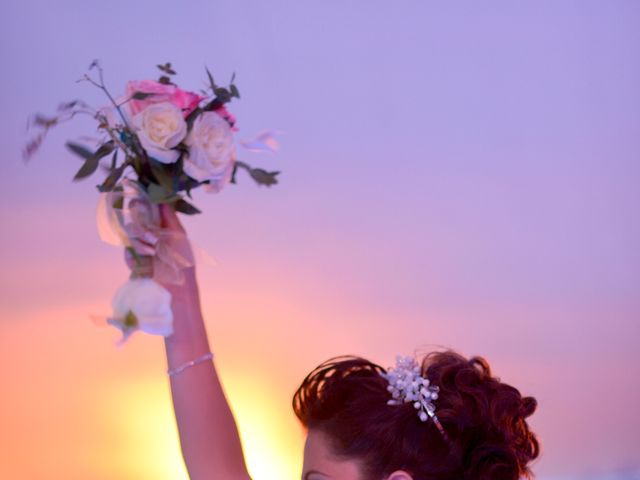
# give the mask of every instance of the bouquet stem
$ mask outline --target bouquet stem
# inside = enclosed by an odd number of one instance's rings
[[[139,278],[152,278],[154,273],[153,265],[153,261],[154,257],[150,255],[141,255],[137,253],[133,247],[127,247],[127,249],[131,254],[134,260],[134,264],[131,270],[130,279]]]

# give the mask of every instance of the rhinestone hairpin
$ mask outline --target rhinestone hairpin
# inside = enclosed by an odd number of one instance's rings
[[[435,413],[436,408],[433,402],[438,399],[439,386],[431,385],[429,379],[425,378],[421,375],[421,369],[416,360],[411,357],[403,357],[399,355],[396,358],[396,367],[388,369],[386,373],[381,373],[381,376],[389,382],[387,389],[391,394],[392,398],[386,403],[389,405],[400,405],[406,403],[412,403],[415,409],[418,410],[418,415],[421,421],[425,422],[431,418],[443,436],[447,438],[446,434]]]

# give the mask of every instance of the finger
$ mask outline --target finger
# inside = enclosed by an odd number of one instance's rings
[[[128,248],[125,248],[124,253],[125,251],[125,261],[129,269],[132,270],[135,268],[136,262],[134,257]]]
[[[171,230],[175,230],[183,232],[185,231],[177,216],[177,214],[172,206],[168,204],[161,204],[160,208],[162,223],[163,228],[167,228]]]

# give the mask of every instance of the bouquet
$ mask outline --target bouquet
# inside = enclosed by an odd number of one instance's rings
[[[48,131],[53,127],[78,115],[89,115],[95,119],[100,136],[94,148],[75,142],[66,142],[68,149],[82,159],[83,164],[73,177],[74,181],[85,179],[101,169],[107,173],[97,188],[100,194],[97,211],[97,225],[101,239],[111,244],[125,247],[136,264],[128,281],[117,290],[112,302],[112,313],[106,322],[122,330],[121,346],[132,333],[139,330],[152,334],[167,336],[174,332],[170,292],[160,284],[181,284],[184,280],[182,270],[194,263],[186,238],[175,239],[184,233],[162,227],[160,205],[169,205],[177,212],[190,215],[201,213],[190,201],[192,190],[199,187],[210,193],[218,193],[228,183],[235,184],[238,169],[244,169],[257,184],[269,187],[276,184],[279,172],[255,168],[237,159],[235,141],[236,119],[225,106],[240,95],[233,74],[228,87],[218,85],[207,68],[207,88],[198,93],[181,89],[173,81],[176,72],[170,63],[157,66],[161,73],[158,80],[129,81],[123,94],[114,98],[105,85],[103,71],[98,62],[94,61],[82,79],[103,91],[110,103],[96,110],[80,100],[61,103],[54,116],[34,115],[29,122],[29,127],[39,130],[24,148],[24,160],[30,159],[40,147]],[[238,140],[241,146],[252,152],[278,151],[278,144],[274,137],[277,132],[266,130],[247,140]]]

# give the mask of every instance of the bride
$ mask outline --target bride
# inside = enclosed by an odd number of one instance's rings
[[[430,353],[418,361],[408,358],[399,358],[396,367],[387,371],[378,365],[362,358],[350,356],[329,359],[315,369],[303,380],[292,400],[294,412],[306,428],[302,480],[515,480],[532,476],[528,464],[539,455],[539,443],[525,420],[537,409],[535,398],[521,396],[518,390],[494,377],[487,362],[481,357],[466,358],[452,351]],[[218,375],[204,325],[194,266],[185,270],[185,282],[181,285],[164,284],[171,294],[174,317],[174,333],[165,339],[169,377],[182,454],[191,480],[249,480],[248,473],[236,424]],[[185,233],[171,206],[161,205],[163,227]],[[127,264],[133,269],[135,264],[127,255]]]

